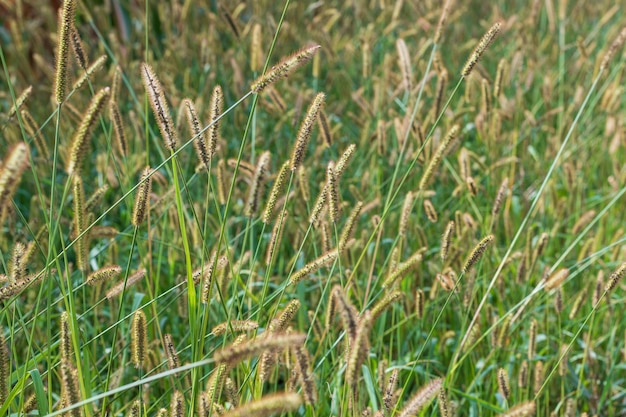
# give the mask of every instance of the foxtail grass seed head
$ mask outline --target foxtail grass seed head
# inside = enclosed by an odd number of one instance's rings
[[[583,304],[587,298],[587,292],[588,292],[586,288],[583,288],[575,299],[573,303],[568,317],[572,320],[575,318]]]
[[[255,93],[260,93],[266,88],[279,80],[287,77],[293,72],[311,60],[311,59],[320,47],[320,45],[309,45],[297,51],[291,55],[282,59],[279,63],[275,65],[267,72],[256,79],[251,85],[251,90]]]
[[[55,84],[54,91],[56,103],[59,105],[64,102],[67,95],[68,66],[69,52],[71,46],[71,33],[74,26],[74,22],[76,6],[76,0],[64,0],[61,12],[57,37],[58,41],[57,46]]]
[[[475,181],[473,177],[469,176],[465,178],[466,185],[471,195],[475,197],[478,193],[478,189]]]
[[[9,396],[10,388],[10,375],[11,371],[10,360],[10,355],[8,346],[5,338],[3,329],[0,327],[0,403],[4,404],[7,400]]]
[[[97,207],[101,202],[104,196],[109,189],[110,188],[108,184],[105,184],[97,189],[89,198],[85,204],[85,211],[88,213],[92,213]]]
[[[343,153],[337,162],[335,166],[335,175],[339,181],[340,180],[349,162],[352,158],[356,150],[356,144],[350,144]]]
[[[304,266],[299,270],[293,273],[289,280],[288,285],[292,285],[297,283],[310,274],[318,270],[322,267],[330,264],[336,260],[338,256],[338,249],[333,249],[314,260],[310,262]]]
[[[72,25],[70,32],[71,41],[75,56],[77,62],[82,69],[86,69],[88,65],[88,58],[81,38],[76,28]]]
[[[313,128],[317,120],[319,113],[323,107],[325,99],[325,93],[318,93],[309,107],[297,134],[296,141],[292,154],[290,165],[291,171],[296,171],[303,161]]]
[[[26,268],[24,256],[26,252],[26,246],[20,242],[16,242],[13,248],[11,260],[9,266],[9,271],[8,282],[13,283],[22,279],[26,276]]]
[[[600,67],[600,71],[604,71],[608,66],[609,63],[612,59],[615,54],[622,46],[626,41],[626,27],[623,27],[620,32],[616,38],[612,43],[602,59]]]
[[[236,345],[232,345],[224,348],[218,351],[213,355],[216,362],[233,366],[248,358],[259,355],[268,350],[282,350],[297,345],[302,345],[306,337],[306,334],[294,333],[289,334],[276,334],[269,338],[258,338]]]
[[[486,50],[490,45],[501,30],[502,26],[501,22],[497,22],[489,29],[481,39],[468,59],[461,72],[462,77],[467,77],[471,72],[482,56]]]
[[[318,124],[319,130],[323,140],[323,143],[329,148],[332,144],[332,138],[330,126],[329,122],[328,117],[323,110],[319,112],[318,119]]]
[[[566,280],[569,275],[569,268],[561,268],[555,272],[549,277],[545,283],[544,287],[546,291],[549,291],[556,288],[560,287],[562,283]]]
[[[250,320],[231,320],[231,321],[218,324],[219,325],[214,326],[211,333],[215,336],[223,335],[232,330],[234,332],[246,332],[258,329],[258,323],[254,321]]]
[[[74,208],[74,229],[77,237],[85,231],[87,227],[87,215],[85,211],[85,198],[82,180],[80,176],[74,176],[73,179]],[[84,271],[88,269],[88,250],[89,240],[87,235],[83,235],[82,237],[78,238],[75,249],[76,253],[76,262],[79,269]]]
[[[445,69],[439,74],[437,82],[435,102],[434,111],[435,117],[438,117],[440,113],[442,108],[444,95],[447,82],[448,78],[448,73]]]
[[[112,300],[114,298],[118,296],[123,292],[124,288],[128,288],[138,282],[145,277],[146,273],[146,269],[142,268],[128,277],[126,280],[122,280],[112,287],[106,292],[105,296],[108,300]]]
[[[273,259],[276,252],[276,249],[279,245],[281,241],[285,223],[289,215],[289,212],[285,211],[282,215],[278,216],[278,219],[273,228],[271,233],[266,252],[266,256],[265,261],[267,266],[271,265]]]
[[[171,395],[170,408],[170,417],[185,417],[185,403],[183,393],[177,390]]]
[[[369,339],[373,320],[370,311],[368,310],[360,317],[354,341],[351,345],[346,367],[345,376],[346,384],[354,390],[357,388],[358,376],[359,371],[361,371],[361,366],[367,358],[368,356],[370,346]]]
[[[77,403],[81,401],[79,385],[78,372],[71,362],[66,360],[62,360],[60,365],[61,371],[61,380],[62,386],[61,388],[65,398],[65,402],[64,406],[69,406]],[[84,416],[80,407],[75,407],[67,413],[71,417],[81,417]]]
[[[431,223],[436,223],[438,219],[438,216],[435,208],[433,204],[430,199],[426,199],[423,201],[423,205],[426,216]]]
[[[113,129],[115,136],[117,148],[121,156],[127,156],[129,151],[128,147],[128,143],[121,114],[118,105],[116,101],[110,100],[109,105],[109,113],[112,123]]]
[[[439,391],[438,396],[438,403],[441,417],[450,417],[451,415],[450,405],[447,396],[446,392],[443,386],[442,386]]]
[[[0,300],[8,299],[13,296],[19,293],[27,287],[38,279],[38,276],[33,274],[34,275],[29,275],[21,279],[0,288]]]
[[[153,70],[147,63],[142,63],[141,70],[142,80],[150,101],[151,106],[162,136],[168,149],[172,152],[176,150],[177,142],[177,135],[172,118],[169,112],[169,108],[161,84]]]
[[[314,226],[318,225],[320,217],[325,209],[328,196],[328,186],[325,182],[320,191],[311,211],[309,218],[309,223]]]
[[[387,294],[371,308],[371,317],[373,322],[390,306],[395,302],[403,298],[405,294],[400,291],[396,290],[391,292]]]
[[[301,303],[298,299],[294,299],[289,302],[285,308],[276,318],[272,320],[268,327],[267,331],[270,333],[279,333],[285,331],[287,327],[291,321],[295,316],[300,307]]]
[[[152,169],[148,166],[144,168],[144,169],[140,178],[140,184],[136,192],[134,209],[132,215],[132,222],[135,227],[140,226],[143,222],[148,214],[149,210],[150,197],[152,180]]]
[[[342,250],[347,246],[348,242],[352,237],[357,221],[363,207],[363,203],[359,201],[355,205],[350,214],[341,232],[339,242],[339,249]]]
[[[481,259],[489,245],[494,241],[494,235],[489,235],[485,237],[475,246],[466,260],[463,266],[462,270],[464,274],[467,274],[477,262]]]
[[[97,92],[93,97],[83,117],[80,125],[72,141],[69,162],[67,168],[68,174],[73,174],[80,175],[89,144],[89,141],[94,128],[98,121],[98,118],[110,93],[110,89],[106,87]]]
[[[596,210],[589,210],[581,215],[572,228],[571,235],[577,235],[593,220],[596,215]]]
[[[71,361],[74,355],[74,354],[71,336],[70,322],[70,318],[69,314],[65,311],[61,313],[60,320],[60,343],[59,343],[61,358],[65,361]]]
[[[395,269],[383,283],[382,286],[384,288],[389,288],[395,284],[397,280],[407,275],[411,271],[415,269],[421,262],[423,258],[422,251],[420,250],[411,256],[408,260],[404,262],[399,264]]]
[[[422,319],[424,315],[425,304],[426,300],[424,292],[422,289],[418,289],[417,291],[416,289],[415,300],[415,307],[416,315],[418,319]]]
[[[217,196],[219,204],[224,205],[226,202],[227,189],[226,182],[226,172],[225,161],[222,159],[220,159],[217,164],[217,171],[216,175],[217,179]]]
[[[492,207],[491,213],[493,218],[495,218],[499,212],[503,203],[505,198],[508,191],[509,183],[508,178],[504,178],[501,183],[495,198],[494,203]]]
[[[72,90],[77,90],[81,88],[86,82],[92,78],[94,74],[100,71],[104,66],[108,58],[106,55],[102,55],[91,65],[87,68],[75,82],[72,87]]]
[[[207,150],[209,159],[215,156],[217,149],[217,145],[220,138],[221,117],[223,110],[223,105],[224,101],[223,92],[221,86],[216,85],[212,92],[209,109],[210,123],[206,135],[208,139]]]
[[[484,114],[486,114],[490,113],[491,107],[491,99],[490,88],[488,80],[487,80],[483,78],[481,82],[481,96],[482,100],[481,109]]]
[[[258,209],[260,197],[263,191],[266,172],[270,159],[270,152],[266,151],[259,157],[253,179],[251,183],[245,210],[245,215],[250,217],[255,215]]]
[[[410,92],[412,89],[412,75],[411,64],[407,46],[403,39],[399,38],[396,42],[396,46],[398,54],[399,63],[400,71],[402,75],[402,80],[405,91]]]
[[[626,274],[626,262],[624,262],[609,276],[608,281],[605,287],[605,291],[607,292],[611,291],[616,287],[618,283]]]
[[[516,406],[510,409],[505,413],[500,416],[502,417],[531,417],[535,415],[536,406],[534,401],[527,401]]]
[[[15,105],[11,107],[7,115],[7,119],[11,119],[17,112],[18,111],[20,111],[24,103],[27,101],[31,94],[33,89],[32,85],[30,86],[29,86],[16,98]]]
[[[535,363],[534,372],[534,380],[533,382],[534,394],[537,395],[542,386],[544,382],[544,365],[542,361],[538,361]]]
[[[424,190],[428,184],[442,160],[445,156],[451,145],[454,141],[458,135],[460,131],[459,125],[454,125],[440,144],[423,174],[419,184],[419,190]]]
[[[263,65],[262,60],[262,28],[259,23],[255,23],[252,29],[251,36],[250,59],[250,68],[252,72],[257,73],[261,69]]]
[[[388,411],[393,410],[396,405],[397,401],[397,397],[396,392],[399,373],[399,368],[394,368],[387,382],[386,386],[384,390],[383,399],[383,404],[384,408]]]
[[[527,360],[523,360],[518,372],[518,387],[520,388],[524,388],[526,387],[528,383],[528,379],[529,365]]]
[[[32,138],[39,155],[49,155],[50,153],[49,148],[46,141],[41,132],[41,129],[31,114],[26,108],[20,111],[25,131]]]
[[[318,394],[316,384],[313,376],[310,370],[310,361],[308,352],[304,346],[295,346],[293,349],[296,360],[296,366],[298,373],[298,378],[302,386],[303,395],[305,403],[310,405],[314,405],[318,398]]]
[[[195,139],[193,142],[198,158],[203,165],[208,169],[210,165],[210,158],[207,146],[206,132],[202,132],[202,127],[198,117],[196,109],[191,99],[185,98],[182,103],[182,107],[184,108],[189,128],[192,135]]]
[[[132,351],[131,360],[135,367],[143,369],[145,363],[148,350],[147,327],[147,320],[145,314],[142,310],[137,310],[133,316],[131,327],[131,347]]]
[[[410,216],[412,211],[414,200],[414,194],[409,191],[406,195],[403,204],[399,222],[398,231],[399,236],[404,237],[406,234],[408,228],[408,224]]]
[[[437,44],[440,42],[442,35],[444,29],[449,15],[449,11],[451,6],[452,0],[446,0],[443,6],[442,11],[435,33],[433,40],[434,43]]]
[[[442,261],[446,260],[451,244],[452,237],[454,233],[455,229],[455,225],[454,221],[449,221],[443,234],[441,239],[441,243],[440,254]]]
[[[264,213],[262,219],[265,224],[269,223],[272,219],[275,206],[278,199],[284,190],[286,184],[289,167],[289,163],[287,160],[281,167],[277,175],[269,195]]]
[[[302,399],[298,393],[277,393],[264,396],[257,400],[244,404],[225,413],[222,417],[247,417],[251,416],[258,417],[268,417],[272,415],[295,411],[302,405]]]
[[[509,379],[507,371],[503,368],[499,368],[497,372],[498,387],[501,394],[507,400],[510,396],[510,388]]]
[[[493,94],[494,99],[498,99],[501,93],[505,67],[506,67],[506,61],[503,57],[499,62],[494,83]]]
[[[111,265],[100,268],[99,270],[92,273],[87,277],[86,284],[93,286],[105,281],[109,281],[118,277],[122,271],[121,267],[117,265]]]
[[[416,394],[412,397],[398,415],[398,417],[412,417],[419,414],[434,398],[438,393],[442,387],[443,379],[437,378],[420,388]]]
[[[351,341],[355,339],[358,326],[357,310],[349,300],[340,286],[337,285],[332,289],[331,296],[334,300],[333,306],[339,314],[344,329],[349,336]]]
[[[331,161],[327,167],[326,186],[328,194],[328,205],[330,221],[333,223],[337,222],[339,215],[339,191],[338,182],[335,173],[335,164]]]
[[[171,334],[166,334],[163,336],[164,340],[164,349],[166,354],[168,367],[170,370],[180,367],[180,360]]]
[[[122,81],[122,71],[121,66],[117,65],[114,70],[113,78],[111,84],[111,100],[117,102],[119,99]]]
[[[536,320],[532,319],[530,324],[528,340],[528,360],[530,361],[534,358],[535,354],[535,347],[536,343],[537,331],[538,324]]]

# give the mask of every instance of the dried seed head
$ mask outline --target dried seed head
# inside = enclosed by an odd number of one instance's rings
[[[81,235],[87,228],[87,215],[85,211],[85,200],[82,180],[80,176],[73,176],[74,210],[74,229],[77,237]],[[79,269],[84,271],[88,269],[89,265],[88,264],[89,239],[87,235],[84,235],[76,240],[76,249],[75,247],[77,265]]]
[[[102,55],[90,66],[85,70],[72,86],[72,90],[77,90],[81,88],[88,80],[92,78],[95,73],[101,70],[108,59],[106,55]]]
[[[501,415],[501,417],[530,417],[535,415],[535,411],[536,407],[534,401],[527,401],[512,408],[507,412]]]
[[[461,72],[462,77],[467,77],[471,72],[474,67],[480,59],[486,50],[490,45],[501,30],[502,25],[499,21],[493,25],[481,39],[468,59]]]
[[[302,400],[299,394],[291,393],[276,393],[274,394],[266,395],[260,399],[252,401],[230,410],[222,416],[226,417],[246,417],[250,416],[261,417],[267,417],[276,414],[286,413],[297,410],[302,405]]]
[[[441,161],[445,156],[451,145],[458,135],[460,131],[459,125],[454,125],[440,144],[432,158],[429,164],[424,172],[419,184],[419,190],[424,190],[430,180],[438,167]]]
[[[328,265],[337,259],[338,255],[338,249],[333,249],[314,260],[305,265],[299,270],[293,273],[289,280],[288,285],[292,285],[297,283],[303,279],[303,278],[319,269],[323,266]]]
[[[357,219],[363,207],[363,203],[359,201],[355,205],[350,214],[342,230],[339,241],[339,249],[342,250],[346,247],[348,242],[351,238],[353,234]]]
[[[505,197],[507,193],[509,184],[508,183],[508,178],[505,177],[502,181],[499,188],[495,198],[491,213],[493,218],[495,218],[499,212]]]
[[[490,112],[491,108],[491,100],[490,102],[491,97],[488,80],[487,80],[483,78],[481,82],[481,96],[482,100],[481,107],[482,113],[487,114]]]
[[[3,329],[0,329],[0,402],[4,404],[9,396],[10,389],[11,385],[10,380],[11,366],[10,359],[10,355],[8,347],[4,334]]]
[[[445,69],[439,74],[437,82],[435,102],[434,111],[435,117],[438,117],[441,111],[443,103],[443,99],[448,78],[448,73]]]
[[[397,384],[399,373],[399,368],[394,368],[387,382],[387,384],[384,390],[383,401],[383,405],[385,409],[389,411],[395,408],[397,401],[397,397],[396,392],[397,388]]]
[[[93,212],[100,203],[105,194],[109,189],[109,185],[105,184],[97,189],[88,199],[85,204],[85,212],[89,213]]]
[[[581,216],[576,222],[572,228],[572,234],[575,235],[579,234],[588,224],[592,221],[596,214],[596,210],[589,210],[581,215]]]
[[[444,232],[442,236],[441,243],[440,256],[441,254],[442,261],[445,261],[450,249],[452,236],[454,235],[455,225],[454,221],[449,221]]]
[[[605,289],[606,292],[612,291],[616,286],[620,279],[621,280],[626,274],[626,262],[624,263],[623,263],[610,275],[607,283]]]
[[[254,321],[250,320],[232,320],[228,322],[221,323],[213,327],[212,334],[215,336],[223,335],[228,331],[232,329],[233,332],[245,332],[258,329],[258,323]]]
[[[69,49],[71,48],[71,33],[74,23],[76,4],[76,0],[64,0],[61,12],[61,17],[59,22],[57,51],[56,62],[55,87],[55,100],[59,106],[65,100],[67,93],[67,89]]]
[[[60,317],[60,344],[59,342],[61,357],[64,361],[71,361],[74,354],[72,342],[71,337],[70,322],[70,318],[68,313],[65,310]]]
[[[283,59],[266,73],[262,75],[253,82],[250,89],[255,93],[259,93],[261,92],[270,85],[283,78],[285,78],[293,72],[311,60],[311,59],[320,47],[319,45],[310,45],[302,49]]]
[[[332,140],[331,131],[328,118],[323,110],[319,112],[318,119],[318,124],[320,133],[326,146],[329,147],[332,145]]]
[[[280,243],[284,229],[284,226],[289,214],[286,210],[283,215],[279,216],[278,220],[274,226],[271,233],[267,248],[265,261],[267,266],[271,265],[276,249]]]
[[[312,102],[308,109],[305,117],[299,129],[291,158],[291,170],[294,171],[302,164],[308,143],[312,133],[313,127],[317,120],[320,111],[324,105],[325,97],[325,93],[318,93]]]
[[[434,43],[437,44],[440,42],[443,30],[446,24],[449,13],[449,11],[452,1],[450,0],[446,0],[443,6],[442,11],[435,33],[433,40]]]
[[[144,169],[140,178],[140,183],[136,192],[134,209],[132,216],[132,222],[135,227],[138,227],[145,219],[149,211],[149,204],[153,170],[148,166],[144,168]]]
[[[62,360],[60,365],[61,369],[61,374],[62,392],[64,393],[65,401],[65,407],[77,403],[81,401],[80,393],[78,375],[77,371],[69,360]],[[71,417],[81,417],[84,416],[80,407],[76,407],[69,411],[68,415]]]
[[[489,245],[494,241],[494,235],[488,235],[481,240],[473,249],[468,257],[465,262],[462,269],[463,273],[467,274],[471,269],[481,258],[484,254]]]
[[[316,384],[312,374],[311,373],[309,367],[309,357],[308,352],[304,346],[294,346],[294,355],[296,359],[296,366],[298,373],[298,377],[302,386],[305,403],[313,406],[316,402],[318,397]]]
[[[616,39],[613,41],[608,50],[605,54],[602,60],[600,67],[600,71],[604,71],[608,66],[609,63],[612,59],[615,54],[622,46],[626,41],[626,27],[623,27]]]
[[[400,217],[398,232],[399,236],[404,237],[408,228],[408,224],[410,215],[412,211],[414,200],[414,194],[409,191],[406,195],[404,200]]]
[[[408,273],[418,266],[423,259],[422,250],[420,249],[415,253],[406,261],[399,264],[387,279],[383,282],[382,287],[384,288],[388,288],[394,285],[398,279],[402,278]]]
[[[445,388],[444,390],[443,385],[440,389],[438,396],[438,403],[440,411],[440,416],[443,417],[450,417],[451,413],[450,406],[446,393]]]
[[[41,133],[41,129],[33,117],[28,110],[24,109],[20,111],[25,131],[31,137],[40,156],[47,156],[51,155],[47,144],[45,139]]]
[[[0,300],[4,300],[9,298],[19,293],[29,285],[34,282],[39,278],[37,275],[29,275],[21,279],[0,288]]]
[[[189,128],[193,138],[195,138],[193,142],[198,158],[203,165],[208,169],[210,165],[210,158],[207,147],[207,143],[206,132],[203,132],[201,124],[198,118],[197,112],[193,103],[189,98],[184,98],[181,104],[185,111],[186,116]]]
[[[250,61],[250,69],[255,73],[259,71],[263,67],[262,58],[262,39],[261,26],[259,23],[255,23],[252,29],[251,36]]]
[[[180,362],[176,348],[171,334],[164,334],[164,349],[166,354],[168,366],[169,369],[174,369],[180,367]]]
[[[86,69],[88,65],[88,58],[80,35],[74,26],[72,25],[70,32],[71,41],[75,56],[77,62],[82,69]]]
[[[354,390],[356,390],[358,379],[358,373],[361,369],[361,366],[366,359],[370,348],[369,337],[373,320],[370,312],[368,309],[359,319],[358,326],[356,331],[356,335],[353,343],[351,343],[345,374],[345,378],[346,384]]]
[[[404,297],[404,293],[400,291],[396,290],[387,294],[371,308],[371,318],[373,323],[392,303]]]
[[[7,119],[11,119],[16,113],[19,109],[20,110],[23,105],[30,96],[32,92],[33,87],[29,86],[16,98],[15,105],[11,107],[7,115]]]
[[[424,315],[425,301],[426,301],[424,292],[421,288],[416,291],[415,300],[415,304],[416,314],[419,319],[422,319]]]
[[[290,165],[287,160],[281,167],[277,175],[269,195],[265,210],[263,216],[263,223],[268,224],[273,217],[273,212],[277,201],[279,197],[282,193],[286,184],[288,170]]]
[[[340,286],[336,285],[332,290],[331,295],[334,300],[333,304],[339,315],[343,324],[344,329],[348,335],[351,342],[356,336],[356,334],[358,325],[357,310],[348,299],[343,290]]]
[[[216,175],[217,179],[217,195],[219,204],[225,205],[226,201],[226,197],[227,193],[226,192],[227,188],[226,183],[226,177],[225,179],[226,173],[225,162],[223,159],[219,159],[217,166],[217,171]]]
[[[528,369],[529,365],[527,360],[524,360],[520,366],[520,368],[518,372],[518,384],[519,388],[524,388],[527,386],[528,376]]]
[[[120,266],[116,265],[101,267],[99,270],[89,274],[85,283],[92,286],[96,285],[102,282],[117,278],[123,269]]]
[[[162,136],[168,149],[172,152],[176,150],[177,142],[177,134],[170,114],[169,109],[161,84],[153,70],[147,63],[142,63],[141,70],[142,80],[149,98],[150,103]]]
[[[248,198],[245,210],[245,215],[251,217],[258,211],[259,199],[263,191],[265,176],[267,168],[269,164],[270,156],[270,152],[266,151],[259,158],[249,191]]]
[[[399,413],[399,417],[411,417],[416,415],[427,406],[434,397],[435,397],[442,387],[443,379],[437,378],[420,388],[417,393],[413,396]]]
[[[560,287],[562,283],[566,280],[569,275],[569,268],[561,268],[550,276],[545,283],[544,288],[548,291]]]
[[[538,360],[535,364],[534,371],[534,394],[536,395],[539,393],[542,386],[544,382],[544,369],[543,362]]]
[[[115,68],[111,85],[111,101],[118,101],[121,88],[122,80],[122,72],[121,68],[118,64]]]
[[[233,366],[250,357],[258,355],[269,350],[279,350],[287,348],[291,346],[302,345],[306,337],[306,334],[293,333],[291,334],[276,334],[272,337],[268,338],[259,338],[236,345],[232,345],[217,351],[214,355],[216,362],[222,363]]]
[[[13,283],[22,279],[26,276],[26,268],[24,256],[26,252],[26,246],[20,242],[15,242],[12,253],[11,261],[9,265],[9,271],[8,282]]]
[[[569,315],[570,320],[574,319],[575,317],[578,313],[585,300],[587,299],[587,288],[583,288],[583,289],[578,295],[574,301],[571,309]]]
[[[133,317],[131,327],[131,345],[132,353],[131,358],[135,368],[139,368],[143,369],[148,349],[147,330],[147,320],[145,314],[142,310],[137,310]]]
[[[396,46],[398,54],[399,60],[399,65],[402,76],[403,86],[406,92],[410,92],[412,88],[412,75],[411,64],[407,46],[403,39],[399,38],[396,42]]]
[[[70,153],[70,157],[67,169],[68,174],[73,174],[80,175],[89,144],[90,137],[104,105],[110,94],[110,89],[106,87],[97,92],[93,97],[83,117],[80,125],[72,141]]]
[[[327,167],[326,185],[328,196],[328,204],[330,221],[333,223],[337,222],[339,215],[339,193],[338,182],[334,171],[335,165],[331,160]]]
[[[506,65],[506,61],[503,57],[499,62],[497,69],[496,76],[494,84],[493,93],[493,97],[497,99],[499,98],[502,88],[502,84],[504,76],[504,72]]]
[[[532,318],[530,325],[529,331],[528,350],[528,359],[529,361],[533,359],[535,355],[535,348],[537,333],[537,329],[538,325],[536,320]]]
[[[116,297],[122,293],[124,289],[129,287],[133,285],[138,282],[145,277],[147,271],[143,268],[131,275],[125,280],[122,280],[119,282],[109,290],[106,293],[105,297],[110,300]]]
[[[510,396],[510,390],[509,379],[507,371],[503,368],[499,368],[497,372],[497,378],[499,390],[502,396],[507,400]]]
[[[313,206],[311,213],[309,217],[309,223],[313,225],[317,225],[319,221],[320,216],[326,206],[327,199],[328,195],[328,188],[327,183],[324,183]]]
[[[128,147],[128,143],[125,132],[122,118],[117,102],[113,100],[110,100],[109,105],[109,114],[112,122],[113,128],[115,135],[117,148],[121,156],[127,156],[129,151]]]
[[[427,217],[431,223],[436,223],[438,219],[437,213],[434,206],[430,200],[426,198],[423,202],[423,204],[424,210]]]
[[[170,408],[170,417],[185,417],[185,403],[183,393],[177,390],[171,395]]]
[[[221,86],[216,85],[213,90],[210,102],[210,124],[207,130],[208,144],[207,150],[209,159],[215,156],[217,148],[217,144],[220,138],[220,131],[221,123],[220,119],[223,111],[223,104],[224,100],[223,93]]]
[[[284,331],[297,312],[300,307],[301,303],[298,299],[294,299],[289,302],[285,308],[276,318],[272,320],[268,327],[268,332],[273,333],[279,333]]]

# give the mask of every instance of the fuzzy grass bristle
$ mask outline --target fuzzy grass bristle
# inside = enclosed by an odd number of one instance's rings
[[[266,73],[257,78],[251,85],[251,90],[255,93],[260,93],[269,86],[281,79],[288,77],[293,72],[304,65],[309,62],[320,47],[320,45],[309,45],[295,52],[291,55],[282,59],[279,63],[275,65]]]
[[[178,140],[178,136],[172,119],[169,111],[169,107],[162,87],[160,82],[151,66],[144,62],[141,66],[141,74],[143,83],[149,98],[149,102],[153,111],[155,117],[162,137],[165,142],[166,147],[172,152],[176,150]]]

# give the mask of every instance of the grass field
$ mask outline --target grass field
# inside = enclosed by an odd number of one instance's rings
[[[12,0],[0,2],[0,260],[0,415],[129,416],[510,416],[626,416],[626,322],[624,315],[626,260],[626,16],[624,7],[613,1],[540,0],[491,2],[422,0],[280,1],[64,1]]]

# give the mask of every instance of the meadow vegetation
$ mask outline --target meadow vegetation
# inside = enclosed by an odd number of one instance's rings
[[[623,317],[626,265],[626,54],[626,14],[614,1],[539,0],[494,2],[450,0],[254,1],[63,1],[17,0],[1,2],[0,180],[0,415],[129,416],[269,416],[610,416],[626,414],[626,322]]]

